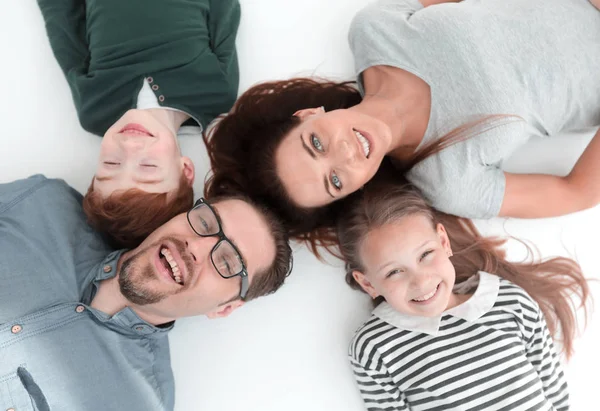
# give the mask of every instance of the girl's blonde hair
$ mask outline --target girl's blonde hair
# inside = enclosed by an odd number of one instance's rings
[[[573,351],[573,339],[577,330],[576,315],[572,299],[574,295],[578,297],[587,317],[586,302],[590,298],[588,285],[577,262],[569,258],[557,257],[546,260],[516,263],[507,261],[503,247],[507,239],[503,238],[482,236],[470,220],[442,213],[429,206],[416,188],[408,183],[399,184],[386,181],[372,181],[360,192],[354,194],[352,199],[348,202],[338,223],[337,231],[341,254],[346,263],[346,281],[352,288],[363,291],[352,275],[353,271],[365,271],[359,252],[364,238],[372,230],[405,217],[419,214],[429,218],[434,229],[438,223],[443,224],[448,234],[454,254],[451,260],[456,270],[456,283],[460,283],[480,271],[495,274],[510,281],[524,289],[539,305],[545,317],[550,333],[558,340],[562,341],[564,354],[569,358]],[[525,244],[530,258],[533,254],[531,248]]]

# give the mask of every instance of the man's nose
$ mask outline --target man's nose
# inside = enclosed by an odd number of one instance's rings
[[[185,243],[188,251],[191,255],[193,262],[197,264],[201,263],[208,260],[210,256],[212,250],[219,240],[217,237],[203,237],[196,235],[186,238]]]

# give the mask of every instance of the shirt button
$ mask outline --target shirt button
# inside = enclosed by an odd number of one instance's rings
[[[110,265],[106,265],[103,267],[103,271],[106,273],[110,273],[112,271],[112,267]]]
[[[149,84],[153,83],[153,78],[151,77],[147,77],[146,79],[148,83],[151,83]]]
[[[153,85],[152,86],[152,90],[156,90],[155,91],[159,89],[159,86],[155,84]]]
[[[82,313],[85,309],[85,307],[81,305],[80,305],[76,307],[75,311],[78,313]]]
[[[22,326],[18,325],[14,325],[11,329],[11,331],[13,334],[17,334],[22,331]]]
[[[138,326],[134,328],[138,331],[142,331],[144,328],[142,326]]]
[[[165,98],[163,95],[160,95],[158,98],[159,101],[162,102],[166,99]]]

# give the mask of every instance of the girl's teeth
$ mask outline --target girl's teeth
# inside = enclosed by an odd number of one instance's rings
[[[433,291],[421,297],[413,299],[415,301],[416,301],[420,302],[425,301],[431,298],[435,295],[436,292],[438,287],[436,287]]]

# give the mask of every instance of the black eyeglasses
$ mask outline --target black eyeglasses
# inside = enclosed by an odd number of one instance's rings
[[[212,206],[206,202],[203,198],[200,198],[188,212],[187,217],[189,223],[194,232],[201,237],[218,237],[220,241],[218,241],[211,251],[210,257],[213,265],[221,277],[228,279],[241,275],[241,284],[240,299],[244,300],[246,296],[249,286],[248,273],[240,252],[227,237],[223,231],[221,221]]]

